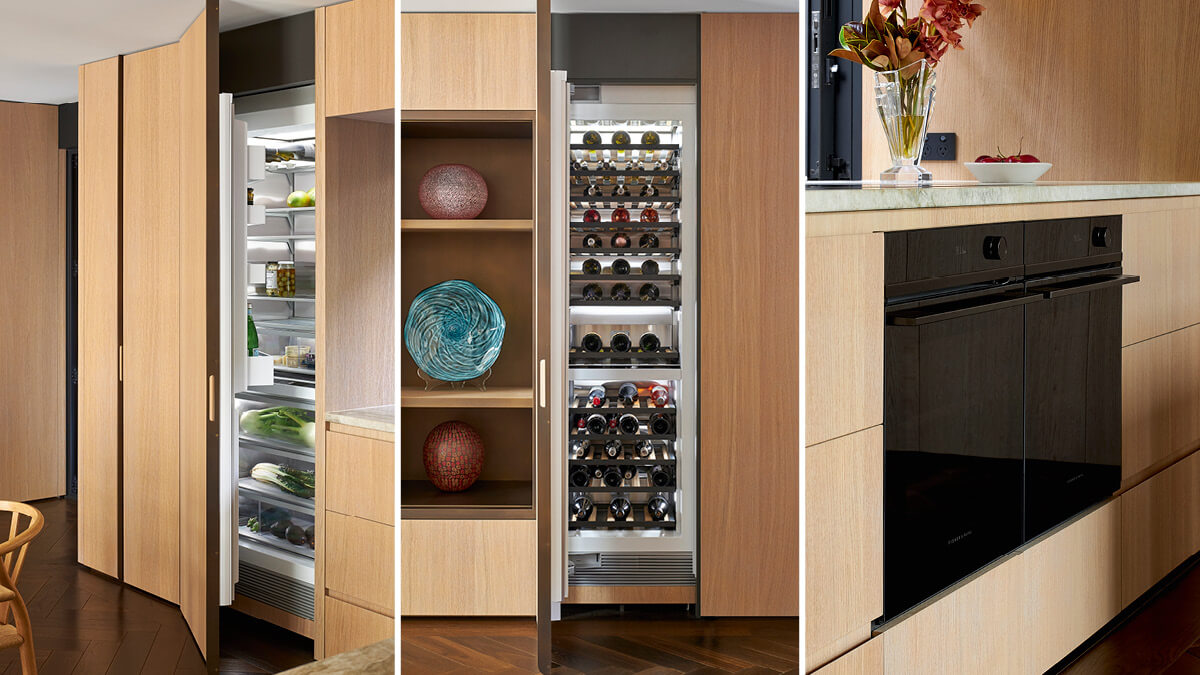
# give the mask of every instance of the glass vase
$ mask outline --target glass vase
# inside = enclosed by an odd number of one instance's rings
[[[932,182],[932,173],[920,166],[929,116],[932,111],[934,101],[936,74],[924,59],[896,70],[874,72],[876,105],[888,144],[892,167],[881,173],[879,178],[886,183],[923,184]]]

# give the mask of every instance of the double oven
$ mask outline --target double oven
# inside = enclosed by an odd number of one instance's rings
[[[1120,367],[1122,285],[1138,280],[1122,271],[1120,216],[1017,222],[885,234],[884,519],[884,618],[885,622],[1113,493],[1120,483]]]

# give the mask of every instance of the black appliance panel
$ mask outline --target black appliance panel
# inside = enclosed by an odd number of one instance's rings
[[[1023,360],[1025,303],[1011,305],[1000,295],[993,304],[980,304],[965,316],[936,305],[922,307],[920,312],[952,318],[913,325],[888,325],[885,329],[885,617],[891,618],[1019,545],[1022,537],[1022,485],[1023,373],[1019,365]]]

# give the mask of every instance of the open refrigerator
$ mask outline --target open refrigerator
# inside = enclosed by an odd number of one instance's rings
[[[696,586],[697,495],[696,422],[696,120],[694,86],[571,86],[564,71],[553,71],[551,92],[552,216],[552,336],[551,382],[558,404],[552,412],[552,495],[554,520],[552,602],[562,602],[578,586]]]
[[[221,317],[221,500],[220,605],[231,605],[239,597],[310,620],[314,617],[315,496],[316,478],[315,361],[317,354],[315,323],[315,205],[291,196],[313,189],[316,177],[314,112],[309,88],[278,96],[250,97],[235,104],[230,94],[221,95]]]

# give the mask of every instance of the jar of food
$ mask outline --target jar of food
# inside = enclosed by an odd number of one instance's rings
[[[268,262],[266,266],[265,279],[265,287],[266,295],[271,296],[278,296],[282,295],[280,291],[279,276],[280,263],[276,262]]]
[[[277,280],[279,291],[279,295],[283,297],[295,297],[296,279],[294,263],[290,261],[279,262],[279,267],[277,273]]]

